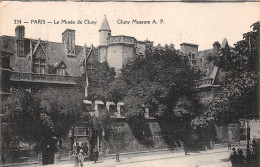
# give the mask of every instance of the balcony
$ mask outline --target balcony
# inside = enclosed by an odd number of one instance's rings
[[[12,71],[11,79],[9,80],[14,81],[33,82],[49,83],[62,84],[76,84],[77,77],[67,76],[63,76],[52,74],[47,74],[31,73],[13,72]]]
[[[195,83],[195,87],[198,88],[206,87],[214,85],[213,84],[213,78],[207,78],[205,79],[196,80]]]

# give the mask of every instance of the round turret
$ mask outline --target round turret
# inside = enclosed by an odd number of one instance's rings
[[[100,44],[101,46],[103,45],[107,45],[107,41],[110,37],[111,36],[111,32],[107,19],[106,15],[104,15],[104,18],[99,31],[100,40]]]

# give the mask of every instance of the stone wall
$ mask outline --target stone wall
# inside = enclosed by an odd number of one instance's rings
[[[108,46],[107,55],[107,61],[110,66],[110,67],[114,67],[117,71],[117,69],[121,69],[122,67],[122,46],[120,45],[110,45],[112,46]]]
[[[232,141],[232,142],[236,142],[240,140],[240,125],[237,123],[233,123],[228,125],[222,126],[216,126],[217,138],[217,142],[220,143]]]
[[[101,63],[107,61],[107,47],[105,46],[99,46],[99,60]]]
[[[167,148],[167,146],[162,136],[160,128],[157,121],[153,120],[146,120],[149,128],[148,130],[147,128],[143,134],[150,137],[143,138],[141,135],[137,136],[135,134],[128,123],[126,119],[114,119],[113,122],[114,128],[115,126],[118,131],[115,132],[120,134],[119,135],[118,139],[116,136],[111,138],[107,144],[106,142],[106,149],[110,149],[110,153],[115,153],[116,151],[117,144],[118,144],[119,150],[120,153],[129,152],[136,152],[152,150],[156,150],[160,149]],[[148,135],[144,134],[146,133],[151,133]],[[149,143],[145,143],[145,141],[147,142],[149,139]]]
[[[253,139],[260,139],[260,120],[250,120],[249,122],[249,126],[251,131],[250,132],[250,137],[251,141]]]
[[[126,62],[134,57],[135,57],[135,51],[133,46],[122,46],[122,63],[125,64]]]
[[[196,45],[182,44],[181,45],[181,52],[185,54],[194,53],[192,54],[197,54],[198,52],[198,46]]]

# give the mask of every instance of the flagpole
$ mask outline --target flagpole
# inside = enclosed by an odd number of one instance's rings
[[[84,60],[83,64],[84,68],[84,71],[86,75],[86,79],[85,90],[85,97],[83,101],[83,103],[88,104],[92,104],[92,102],[88,100],[87,101],[88,93],[88,88],[89,84],[88,79],[88,74],[87,61],[88,57],[87,56],[87,50],[86,43],[84,49],[84,53],[83,57],[84,55]]]

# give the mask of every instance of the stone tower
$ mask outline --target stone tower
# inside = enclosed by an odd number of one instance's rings
[[[106,15],[104,15],[104,17],[103,21],[99,30],[99,36],[100,40],[99,47],[99,56],[100,62],[103,62],[107,60],[107,41],[110,37],[111,36],[111,32],[107,19]]]
[[[118,72],[120,72],[120,70],[127,61],[132,59],[137,56],[136,55],[137,50],[138,50],[138,54],[144,54],[145,50],[145,42],[137,41],[134,37],[123,35],[112,36],[110,28],[106,17],[105,15],[99,31],[100,41],[98,49],[99,49],[99,60],[102,64],[102,62],[106,62]]]

